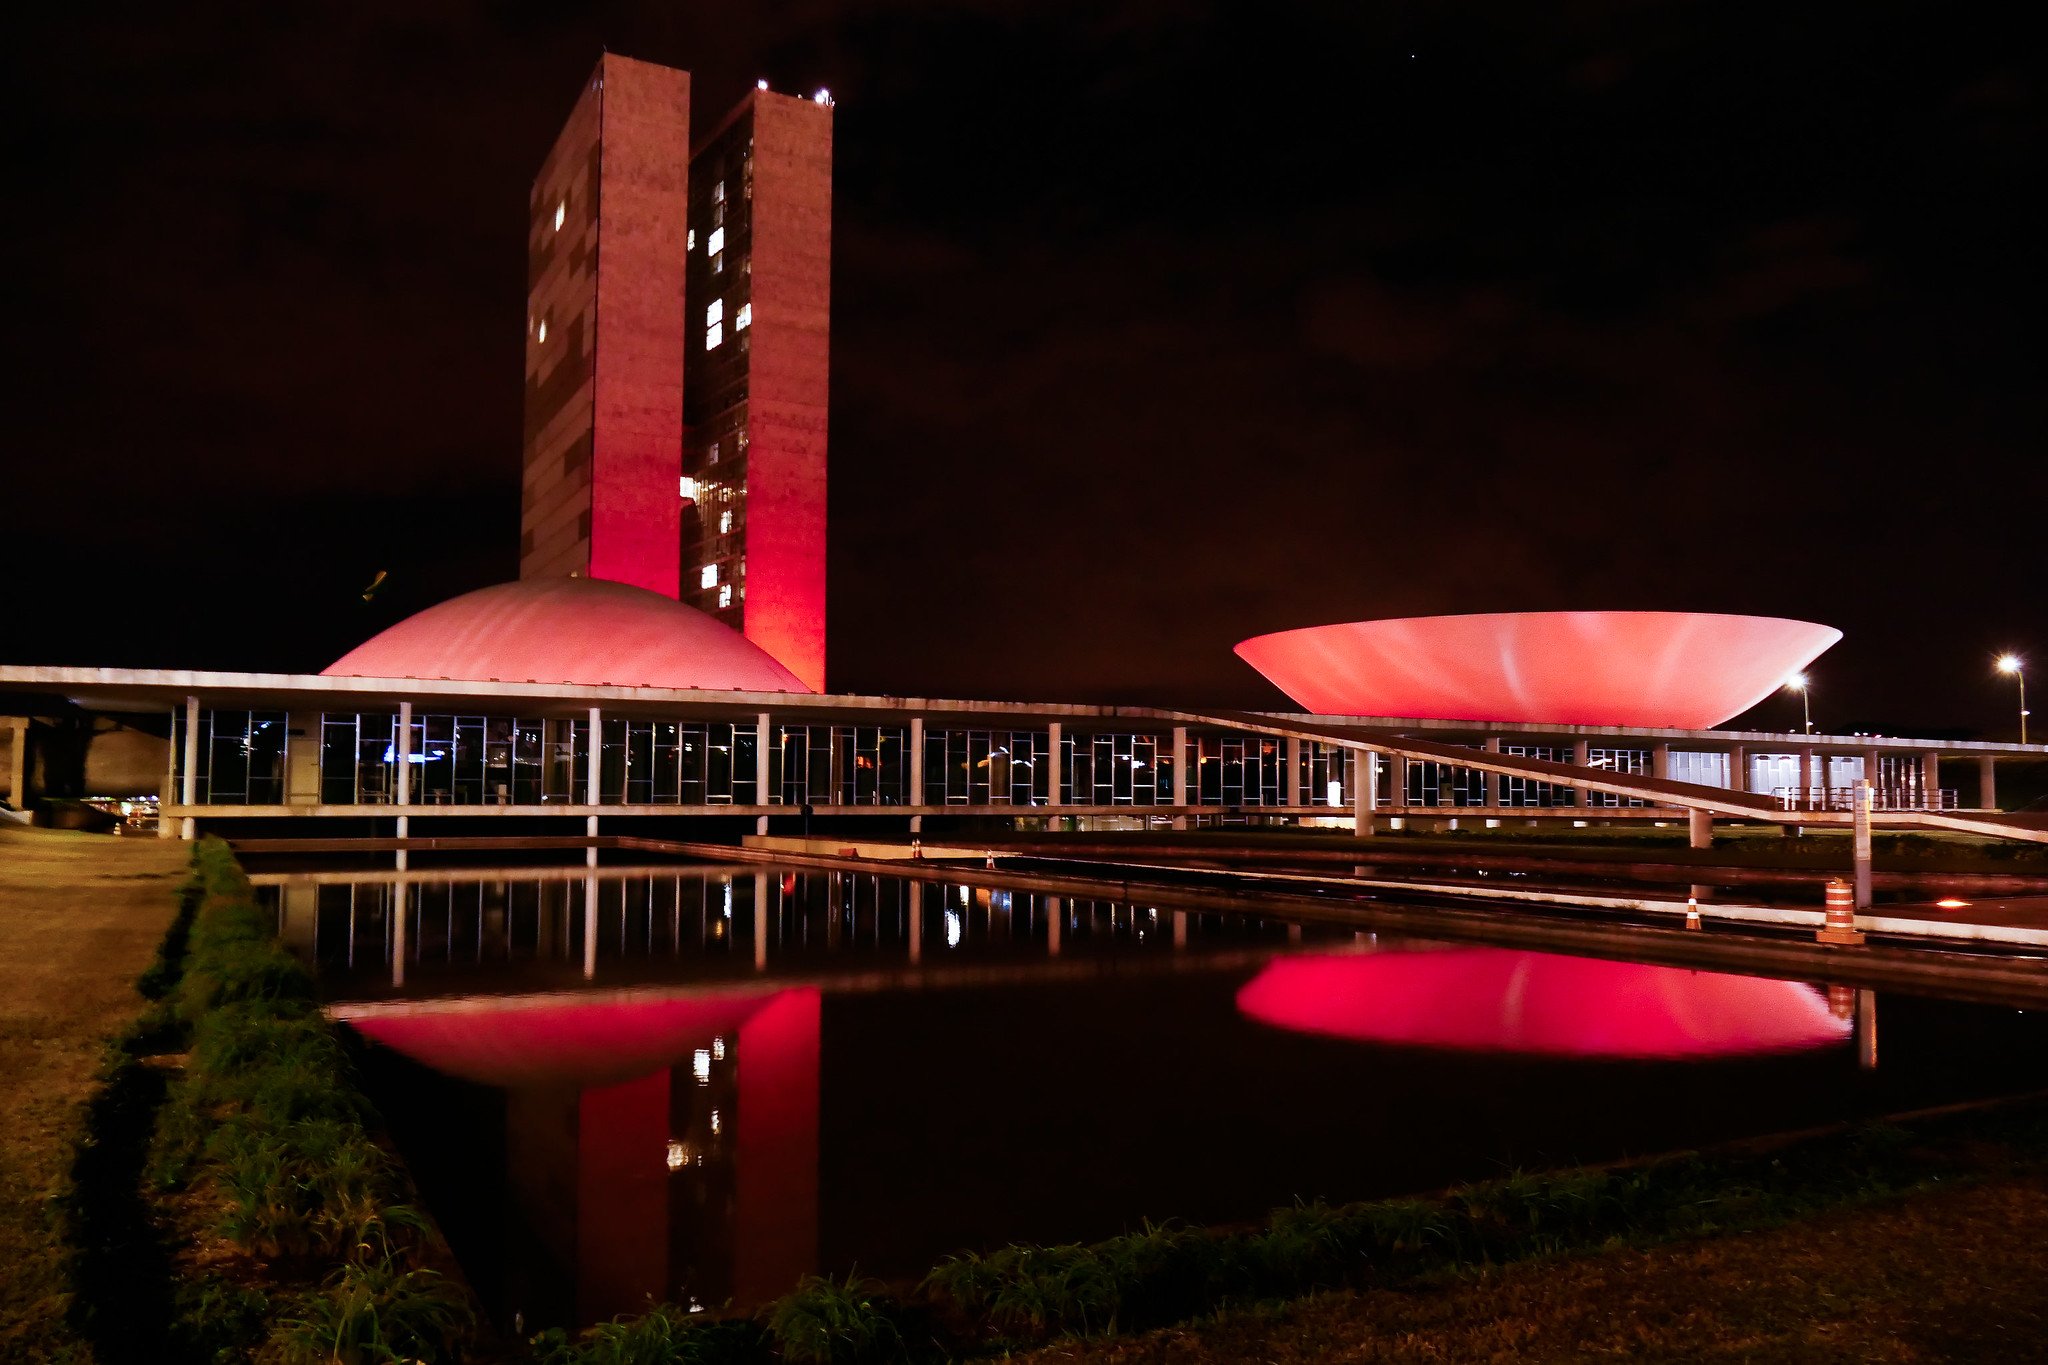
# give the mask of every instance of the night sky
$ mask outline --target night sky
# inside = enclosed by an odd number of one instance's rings
[[[1262,630],[1386,615],[1557,608],[1691,609],[1805,616],[1848,632],[1812,672],[1821,729],[2009,735],[2012,683],[1990,671],[1998,650],[2028,651],[2048,698],[2048,560],[2039,341],[2044,191],[2040,52],[2018,6],[1688,3],[1309,5],[888,4],[847,5],[454,5],[279,6],[39,7],[13,16],[14,77],[4,662],[316,670],[378,628],[446,596],[517,575],[526,192],[601,47],[693,71],[697,122],[707,127],[755,81],[837,96],[830,678],[835,690],[975,697],[1283,705],[1229,646]],[[1798,699],[1783,695],[1744,723],[1797,729]]]

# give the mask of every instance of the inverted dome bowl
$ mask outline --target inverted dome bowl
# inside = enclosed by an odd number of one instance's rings
[[[1320,714],[1703,729],[1713,727],[1754,705],[1842,637],[1840,630],[1816,623],[1782,618],[1701,613],[1588,611],[1484,614],[1386,619],[1312,627],[1252,637],[1236,646],[1236,653],[1306,710]]]
[[[741,691],[806,693],[811,690],[766,651],[707,614],[655,592],[615,582],[565,577],[514,581],[470,592],[426,609],[386,629],[324,670],[326,675]]]

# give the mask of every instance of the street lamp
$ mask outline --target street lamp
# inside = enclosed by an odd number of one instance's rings
[[[2020,740],[2023,745],[2027,743],[2027,718],[2029,714],[2025,702],[2023,660],[2015,654],[2008,653],[2001,656],[1996,662],[1997,670],[2001,673],[2014,675],[2018,683],[2019,695]]]
[[[1803,672],[1793,674],[1786,679],[1784,686],[1799,693],[1802,699],[1803,733],[1811,734],[1813,729],[1810,714],[1809,680],[1807,675]]]

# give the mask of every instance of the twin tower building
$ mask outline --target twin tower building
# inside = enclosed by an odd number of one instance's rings
[[[692,140],[689,73],[609,54],[603,55],[535,179],[530,204],[520,577],[583,575],[635,585],[678,599],[741,631],[815,690],[825,689],[827,422],[829,362],[832,110],[828,94],[799,98],[758,88],[706,133]]]

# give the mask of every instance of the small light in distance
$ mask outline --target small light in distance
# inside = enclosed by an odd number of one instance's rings
[[[757,79],[756,90],[765,91],[769,89],[769,82],[765,79]]]
[[[1937,901],[1936,906],[1943,909],[1952,909],[1968,908],[1971,903],[1954,897],[1948,897]]]

